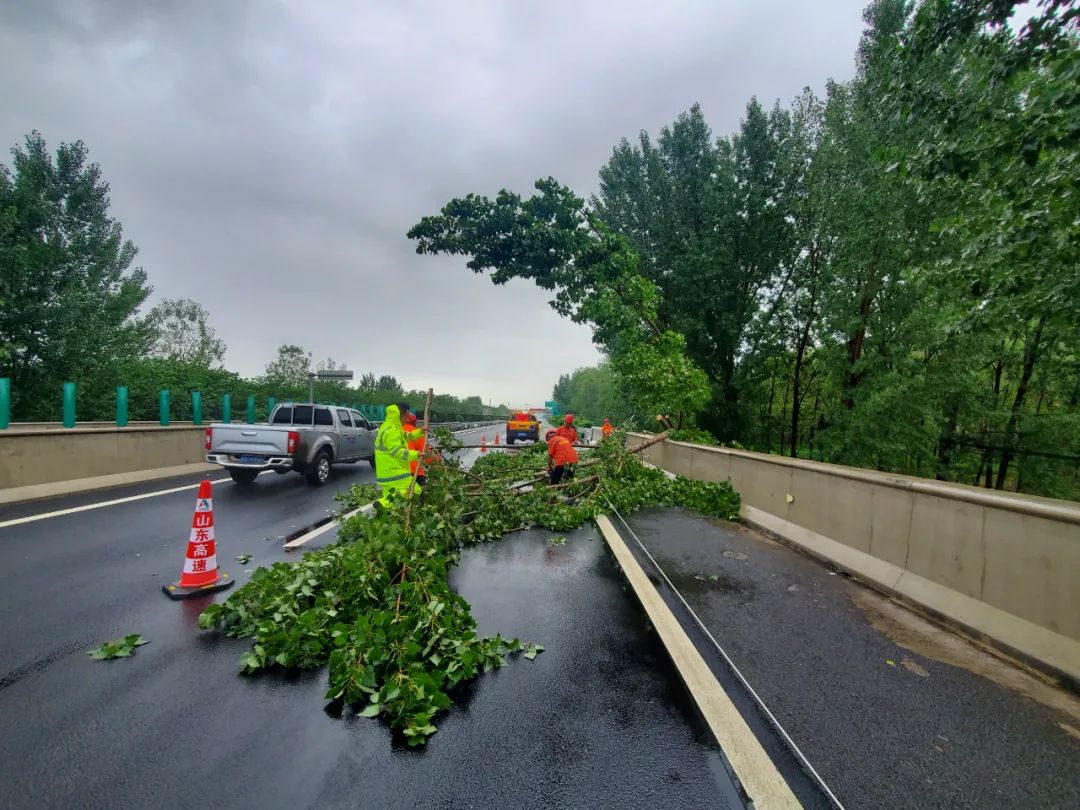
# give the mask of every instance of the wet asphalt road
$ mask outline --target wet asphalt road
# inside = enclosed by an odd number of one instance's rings
[[[593,528],[580,529],[561,547],[548,546],[549,533],[526,532],[465,552],[451,582],[472,604],[482,632],[518,635],[548,648],[532,663],[520,658],[466,688],[457,706],[436,720],[440,730],[424,752],[405,749],[379,722],[353,716],[331,717],[324,712],[325,671],[240,678],[237,659],[250,643],[198,631],[197,616],[205,605],[228,594],[172,603],[159,590],[180,571],[195,494],[193,489],[0,529],[0,565],[6,574],[0,594],[0,720],[0,806],[7,807],[478,807],[739,807],[723,761],[684,695],[681,685],[655,644]],[[222,482],[213,488],[219,558],[241,584],[256,566],[287,558],[279,537],[321,518],[334,508],[333,489],[373,478],[364,463],[336,468],[332,486],[313,490],[297,475],[264,475],[249,489]],[[194,477],[5,509],[3,520],[197,482]],[[98,663],[84,653],[101,642],[134,631],[151,640],[130,659]],[[254,555],[245,567],[233,560],[240,552]]]
[[[875,628],[853,600],[866,597],[866,589],[807,557],[743,527],[677,510],[648,510],[628,517],[630,527],[847,808],[1080,808],[1080,742],[1059,724],[1076,725],[1077,720],[966,670],[905,649]],[[732,680],[726,664],[658,577],[656,583],[723,683]],[[619,522],[615,523],[648,572],[653,568]],[[981,651],[988,666],[1002,666]]]

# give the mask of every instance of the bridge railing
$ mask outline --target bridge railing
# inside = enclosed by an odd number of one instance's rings
[[[649,462],[677,474],[703,480],[730,481],[742,498],[742,515],[748,522],[885,590],[1080,683],[1080,503],[998,492],[962,485],[733,449],[666,441],[642,451]],[[626,442],[638,444],[647,436],[631,433]]]

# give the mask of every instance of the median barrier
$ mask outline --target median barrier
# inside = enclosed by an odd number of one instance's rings
[[[742,497],[741,516],[750,523],[890,593],[897,595],[1006,649],[1080,683],[1080,504],[800,459],[667,440],[643,450],[644,460],[677,474],[702,480],[729,481]],[[627,445],[634,446],[649,438],[647,434],[627,434]]]
[[[0,434],[0,489],[16,488],[79,479],[194,464],[204,461],[204,427],[180,424],[164,427],[156,425],[140,426],[132,424],[124,428],[108,427],[80,427],[58,430],[12,428]]]

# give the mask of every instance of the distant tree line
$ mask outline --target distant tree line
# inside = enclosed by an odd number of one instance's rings
[[[600,173],[600,190],[590,203],[597,217],[629,241],[640,257],[638,269],[661,290],[658,327],[684,336],[688,355],[708,374],[711,395],[697,422],[720,440],[771,452],[1065,498],[1080,498],[1080,195],[1080,62],[1075,5],[1047,0],[1019,32],[1007,24],[1018,2],[877,0],[867,7],[854,80],[828,84],[824,99],[807,89],[788,107],[750,101],[738,132],[715,138],[697,105],[659,133],[620,143]],[[625,382],[604,365],[561,378],[553,396],[571,408],[588,409],[592,417],[630,413]]]
[[[191,391],[202,393],[204,418],[220,417],[223,394],[231,394],[233,418],[243,417],[247,395],[257,396],[259,418],[265,418],[267,398],[307,400],[309,370],[339,368],[332,358],[313,364],[312,355],[298,345],[281,346],[261,377],[246,380],[223,367],[226,347],[209,324],[209,314],[197,301],[165,299],[140,316],[140,309],[151,292],[146,272],[133,264],[138,251],[109,213],[109,187],[81,141],[62,145],[52,155],[40,133],[32,132],[21,147],[14,147],[12,167],[0,163],[0,377],[11,380],[12,418],[17,421],[58,421],[62,382],[78,383],[77,415],[80,421],[111,420],[115,414],[115,390],[118,385],[128,386],[130,420],[157,419],[159,390],[170,389],[173,420],[192,418]],[[424,394],[405,390],[394,377],[365,373],[351,386],[343,382],[317,381],[314,392],[320,401],[387,405],[404,399],[422,408]],[[438,419],[453,420],[505,414],[506,406],[486,407],[479,397],[438,396],[432,402]]]

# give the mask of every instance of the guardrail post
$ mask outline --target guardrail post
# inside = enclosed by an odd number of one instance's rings
[[[386,415],[386,405],[378,405],[378,421],[385,421]]]
[[[269,421],[272,413],[275,407],[276,407],[277,401],[275,397],[268,397],[267,404],[267,420]]]
[[[10,422],[10,378],[0,378],[0,429],[8,429]]]
[[[194,425],[202,425],[202,403],[201,392],[194,391],[191,392],[192,402],[192,416]]]
[[[76,384],[73,382],[63,382],[63,389],[62,412],[63,427],[67,428],[71,428],[75,426],[76,420]]]
[[[161,426],[168,426],[170,423],[169,411],[170,401],[170,394],[168,389],[161,389],[159,393],[159,422]]]
[[[227,424],[231,422],[231,394],[223,394],[222,399],[222,422]]]
[[[253,394],[249,394],[247,398],[246,417],[246,424],[255,424],[255,397]]]
[[[117,427],[125,427],[128,423],[128,388],[125,386],[118,386],[116,390],[116,423]]]

